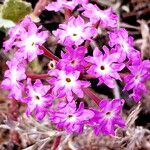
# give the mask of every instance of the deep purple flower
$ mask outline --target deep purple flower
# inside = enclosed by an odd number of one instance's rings
[[[110,134],[115,135],[115,130],[116,126],[124,127],[125,125],[125,123],[120,114],[123,106],[123,103],[124,101],[120,99],[113,99],[112,101],[106,100],[101,100],[99,104],[99,110],[93,110],[93,111],[95,114],[95,116],[90,120],[90,124],[93,128],[96,135],[100,134],[101,133],[108,135]]]
[[[10,60],[12,61],[7,61],[6,64],[7,64],[9,69],[5,71],[4,77],[6,78],[2,81],[2,83],[1,84],[4,89],[10,90],[9,97],[11,98],[15,98],[16,100],[20,100],[21,97],[22,99],[22,95],[23,85],[20,81],[24,80],[25,78],[26,80],[25,68],[26,62],[18,62],[19,58],[14,57]]]
[[[66,48],[66,53],[63,53],[62,51],[61,56],[62,57],[59,61],[57,66],[61,69],[66,69],[64,70],[72,71],[76,70],[82,72],[84,71],[84,68],[87,63],[86,61],[85,63],[84,57],[87,51],[88,50],[84,47],[83,46],[79,47],[75,49],[74,49],[70,47]]]
[[[110,38],[109,43],[110,47],[115,47],[114,51],[120,52],[120,57],[121,57],[123,61],[124,59],[125,61],[126,57],[130,60],[130,59],[134,59],[136,57],[140,57],[138,56],[139,54],[139,52],[138,51],[134,49],[133,44],[133,37],[129,36],[127,31],[123,28],[122,28],[120,29],[119,29],[109,33],[109,40]]]
[[[96,23],[99,21],[101,26],[105,28],[116,28],[117,26],[117,22],[118,18],[116,14],[113,12],[112,8],[109,8],[105,10],[101,10],[95,3],[95,5],[91,4],[86,4],[88,5],[83,5],[83,7],[85,11],[84,10],[83,15],[90,19],[91,23],[95,24]]]
[[[52,103],[52,96],[49,94],[46,93],[50,90],[50,86],[48,85],[43,85],[41,81],[40,80],[36,80],[34,84],[32,86],[31,79],[28,79],[27,82],[27,87],[26,89],[27,97],[22,99],[23,102],[27,103],[27,108],[26,112],[27,116],[31,115],[31,113],[35,113],[34,114],[38,120],[44,119],[43,118],[45,115],[47,111],[46,108],[50,107]]]
[[[59,25],[59,30],[58,28],[55,32],[54,30],[53,33],[59,40],[58,42],[64,45],[68,46],[77,45],[77,46],[82,44],[85,40],[91,40],[91,38],[95,37],[95,36],[97,32],[96,28],[92,27],[93,26],[89,23],[85,23],[83,19],[79,16],[77,18],[73,17],[69,18],[69,20],[67,24],[66,23],[62,24]]]
[[[90,83],[87,81],[79,80],[80,73],[79,71],[69,72],[68,72],[64,70],[52,69],[54,70],[51,70],[47,73],[51,76],[53,76],[49,81],[49,83],[53,86],[52,93],[53,91],[55,96],[56,95],[61,94],[61,96],[67,96],[68,100],[72,99],[73,93],[77,95],[78,97],[83,98],[84,94],[82,90],[82,88],[84,88],[90,86]]]
[[[99,80],[99,85],[103,83],[112,88],[115,86],[115,82],[114,84],[115,79],[117,80],[121,80],[120,75],[117,73],[122,70],[125,66],[123,63],[118,63],[119,55],[121,54],[117,53],[110,53],[108,48],[105,46],[104,45],[103,49],[105,53],[104,54],[97,48],[96,47],[93,53],[93,57],[89,56],[85,58],[86,61],[91,63],[92,64],[88,70],[87,71],[88,74],[95,75]]]
[[[93,111],[86,109],[84,109],[84,105],[82,102],[77,109],[75,101],[73,101],[70,103],[60,102],[57,109],[55,110],[56,109],[52,110],[51,108],[49,115],[50,113],[50,120],[56,124],[58,129],[59,127],[60,129],[64,128],[68,133],[74,133],[74,132],[78,133],[82,133],[83,129],[85,123],[91,119],[94,115]]]
[[[145,84],[146,80],[148,80],[150,77],[150,61],[148,60],[140,61],[139,59],[137,63],[133,65],[128,67],[129,71],[130,69],[131,74],[130,74],[124,78],[124,80],[126,84],[124,88],[124,90],[128,91],[133,89],[133,93],[129,96],[132,97],[137,103],[141,98],[143,93],[146,93],[148,91]]]

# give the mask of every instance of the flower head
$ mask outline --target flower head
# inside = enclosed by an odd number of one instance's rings
[[[124,90],[128,91],[132,89],[133,89],[133,93],[129,96],[132,97],[133,97],[133,98],[137,103],[141,98],[143,93],[147,92],[147,89],[145,84],[146,80],[148,80],[150,77],[150,61],[148,60],[140,61],[139,59],[138,62],[135,64],[131,66],[128,66],[129,71],[130,69],[131,74],[130,74],[124,78],[124,80],[126,84],[124,88]]]
[[[46,9],[50,11],[55,11],[56,12],[64,10],[62,9],[65,8],[72,10],[78,5],[81,4],[82,5],[88,3],[88,0],[68,0],[70,1],[66,0],[57,0],[56,2],[52,2],[47,5],[49,6],[46,6]]]
[[[95,24],[96,23],[99,21],[100,22],[100,26],[104,27],[105,28],[116,28],[117,26],[117,22],[118,18],[116,14],[113,12],[112,8],[109,8],[105,10],[101,10],[97,5],[89,4],[85,5],[83,5],[84,10],[83,15],[86,17],[90,19],[91,23]]]
[[[57,126],[57,128],[64,128],[68,133],[72,133],[76,132],[77,133],[81,133],[83,130],[84,124],[88,122],[94,115],[93,111],[86,109],[84,109],[84,105],[82,102],[77,109],[75,101],[73,101],[69,103],[61,102],[60,102],[57,109],[51,110],[50,111],[50,120],[56,124]]]
[[[90,83],[87,81],[79,80],[80,73],[79,71],[69,72],[68,72],[64,70],[52,69],[54,70],[50,70],[49,73],[50,76],[54,76],[49,80],[49,82],[53,87],[52,91],[54,92],[54,95],[58,95],[58,93],[61,93],[61,96],[67,96],[68,100],[72,99],[73,93],[77,95],[78,97],[83,98],[84,94],[82,90],[82,88],[90,86]]]
[[[15,46],[15,41],[19,40],[20,39],[20,35],[25,34],[23,33],[27,32],[29,27],[34,25],[29,17],[27,17],[29,16],[25,17],[23,21],[19,24],[9,30],[8,33],[9,39],[7,40],[3,43],[4,51],[7,52],[12,49],[13,46]]]
[[[109,33],[109,44],[111,47],[115,47],[115,49],[113,49],[117,52],[120,52],[120,57],[121,57],[123,61],[124,59],[125,61],[126,57],[130,60],[130,59],[134,59],[134,57],[138,57],[139,59],[138,55],[139,55],[138,51],[134,49],[133,44],[133,37],[129,36],[128,37],[128,33],[124,28],[120,28],[122,29],[119,29]]]
[[[47,107],[51,106],[52,102],[52,96],[49,94],[46,93],[50,90],[50,86],[48,85],[43,85],[41,81],[40,80],[36,80],[34,84],[32,86],[31,81],[31,79],[28,79],[27,82],[27,87],[26,89],[27,97],[22,99],[23,101],[23,102],[27,103],[27,108],[26,112],[27,116],[31,115],[32,111],[33,112],[38,120],[44,119],[43,118],[45,115],[47,111],[46,108],[49,108]]]
[[[40,25],[39,29],[31,20],[28,16],[21,22],[21,23],[14,28],[9,31],[9,34],[10,38],[6,41],[4,43],[4,48],[6,52],[10,50],[13,46],[16,46],[17,48],[17,52],[21,54],[23,59],[28,59],[30,61],[34,60],[37,56],[43,54],[43,51],[39,49],[39,45],[40,47],[46,40],[48,36],[48,32],[46,31],[40,31],[41,27]]]
[[[14,57],[9,61],[7,61],[6,65],[7,64],[9,69],[5,71],[5,74],[4,75],[5,79],[3,80],[1,84],[3,88],[8,89],[6,90],[10,90],[9,96],[10,98],[14,98],[19,101],[22,96],[23,85],[20,81],[24,80],[25,78],[26,80],[25,68],[25,64],[27,63],[23,62],[18,62],[19,58]]]
[[[87,71],[88,74],[94,75],[99,79],[99,83],[97,84],[101,84],[103,83],[112,88],[115,86],[115,82],[114,84],[115,79],[120,80],[121,80],[120,76],[119,76],[118,72],[122,70],[125,66],[123,63],[118,63],[119,55],[121,54],[117,53],[112,53],[111,55],[108,48],[104,46],[103,48],[105,53],[104,54],[97,48],[96,47],[93,53],[93,57],[89,56],[85,58],[86,61],[91,63],[92,64],[88,70]]]
[[[95,134],[98,135],[100,133],[106,134],[106,135],[110,134],[115,135],[115,132],[114,132],[116,125],[122,127],[126,126],[125,125],[125,123],[123,119],[122,119],[120,114],[123,106],[123,100],[119,99],[113,99],[112,101],[106,100],[104,100],[100,101],[99,106],[99,110],[93,110],[95,114],[95,115],[90,121],[91,126],[92,124]]]
[[[90,39],[96,35],[96,30],[97,32],[96,28],[92,27],[91,24],[87,23],[85,23],[83,19],[79,16],[77,18],[73,17],[69,18],[69,20],[67,24],[66,23],[62,24],[59,25],[59,30],[58,28],[55,32],[54,30],[53,33],[57,38],[58,36],[59,41],[58,42],[64,45],[69,46],[76,45],[76,46],[80,45],[86,40],[92,40]]]
[[[82,46],[83,47],[79,47],[75,49],[74,49],[70,47],[66,48],[67,52],[65,53],[62,52],[61,55],[62,59],[59,60],[58,65],[59,68],[64,69],[70,71],[74,71],[76,70],[81,72],[84,71],[84,66],[85,68],[86,63],[84,59],[85,54],[87,50],[86,48]]]
[[[48,32],[47,31],[43,31],[39,32],[39,29],[41,28],[37,28],[36,25],[33,30],[28,30],[30,31],[26,32],[25,33],[20,35],[20,40],[15,42],[16,46],[19,48],[18,51],[19,52],[23,55],[24,59],[28,59],[30,62],[36,58],[38,54],[39,55],[43,54],[43,51],[39,49],[39,45],[40,47],[46,40],[48,36]]]

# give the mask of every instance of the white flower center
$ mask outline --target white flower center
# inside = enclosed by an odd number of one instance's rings
[[[11,75],[11,80],[14,85],[17,81],[17,75],[18,77],[17,72],[17,71],[18,70],[14,69]]]
[[[71,37],[73,41],[75,41],[79,39],[83,36],[83,32],[81,27],[71,27],[67,29],[67,34]]]
[[[76,116],[72,114],[69,114],[67,117],[67,121],[70,122],[75,122],[76,120]]]
[[[139,84],[141,80],[141,76],[140,75],[136,75],[135,78],[134,82],[135,84]]]
[[[110,74],[108,73],[112,70],[111,69],[108,63],[106,62],[101,63],[103,64],[98,64],[96,70],[97,73],[103,75]]]
[[[109,111],[105,113],[105,118],[110,119],[114,117],[114,113],[111,111]]]
[[[127,53],[129,52],[129,46],[127,42],[123,41],[122,40],[121,46],[122,46],[124,51]]]
[[[106,14],[100,11],[95,11],[95,15],[99,17],[101,19],[107,19],[108,18]]]
[[[25,45],[29,51],[31,49],[32,50],[39,41],[39,37],[38,39],[36,35],[32,35],[30,36],[27,38],[26,38],[24,46]]]

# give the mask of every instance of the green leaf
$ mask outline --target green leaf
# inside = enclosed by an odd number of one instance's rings
[[[31,13],[32,9],[31,4],[23,1],[21,0],[6,0],[3,6],[2,7],[1,14],[2,12],[1,16],[3,19],[12,20],[13,22],[17,22],[24,18],[27,14]]]

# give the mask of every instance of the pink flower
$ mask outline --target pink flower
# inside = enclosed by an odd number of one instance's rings
[[[27,87],[26,89],[27,97],[22,99],[23,102],[27,103],[27,108],[26,112],[27,116],[31,115],[31,113],[35,113],[34,114],[38,120],[44,119],[43,118],[45,115],[47,111],[46,109],[51,106],[52,102],[52,96],[49,94],[47,94],[50,89],[50,86],[48,85],[43,85],[41,81],[40,80],[36,80],[34,84],[32,86],[31,81],[31,79],[28,79],[27,82]]]
[[[9,39],[4,42],[3,43],[4,51],[7,52],[12,49],[13,46],[15,46],[15,41],[20,40],[20,35],[24,34],[26,31],[27,29],[28,31],[29,26],[33,25],[33,23],[32,23],[30,18],[28,17],[29,16],[25,17],[23,21],[19,24],[12,28],[8,31]]]
[[[88,5],[83,5],[84,11],[82,14],[86,17],[90,19],[91,23],[95,24],[96,23],[99,21],[100,21],[100,25],[105,28],[115,28],[117,27],[117,23],[118,17],[113,11],[112,8],[109,8],[105,10],[101,10],[95,3],[95,5],[91,4],[86,4]]]
[[[64,128],[68,133],[74,133],[74,132],[78,133],[82,133],[83,129],[85,123],[89,121],[94,115],[93,111],[86,109],[84,109],[84,104],[82,103],[81,102],[78,108],[77,108],[74,100],[70,103],[60,102],[57,109],[56,110],[52,110],[51,108],[49,115],[50,113],[50,120],[56,124],[58,129],[59,127],[60,129]]]
[[[125,125],[125,123],[123,119],[122,119],[120,114],[123,106],[123,100],[119,99],[113,99],[112,101],[106,100],[101,100],[99,106],[99,110],[94,110],[92,111],[96,114],[95,115],[90,121],[90,124],[93,128],[96,135],[100,134],[101,133],[108,135],[110,134],[115,135],[115,131],[116,125],[122,127],[126,126]]]
[[[48,32],[46,31],[40,31],[41,29],[41,25],[38,29],[37,27],[31,20],[28,16],[21,22],[21,23],[11,30],[10,30],[9,34],[10,38],[6,41],[4,43],[4,47],[6,52],[10,50],[13,46],[16,46],[17,48],[17,52],[21,54],[20,55],[22,54],[23,57],[21,58],[27,59],[31,62],[33,60],[39,55],[43,54],[43,51],[39,49],[39,45],[40,46],[45,42],[48,37]]]
[[[72,10],[78,5],[76,3],[75,5],[75,0],[68,1],[66,0],[57,0],[56,2],[52,2],[47,5],[49,6],[46,6],[46,9],[50,11],[55,11],[56,12],[61,11],[64,7],[69,9]]]
[[[115,79],[117,80],[121,80],[120,75],[117,73],[122,70],[125,66],[123,63],[118,63],[119,55],[121,54],[117,53],[110,53],[108,48],[105,46],[104,45],[103,49],[105,53],[104,54],[97,48],[96,47],[93,53],[93,57],[89,56],[85,58],[86,61],[91,63],[92,64],[88,70],[87,71],[88,74],[95,75],[99,80],[99,85],[103,83],[112,88],[115,86],[115,82],[114,84]]]
[[[65,53],[62,52],[61,55],[62,59],[59,60],[58,64],[58,68],[63,69],[70,71],[72,71],[76,70],[82,72],[84,71],[84,68],[87,63],[85,62],[84,58],[85,54],[87,51],[88,50],[84,47],[83,46],[79,47],[75,49],[74,49],[70,47],[66,48],[67,52]]]
[[[88,3],[88,0],[68,0],[70,1],[66,0],[57,0],[56,2],[52,2],[48,4],[49,5],[45,7],[47,10],[51,11],[55,11],[56,12],[60,11],[64,8],[69,8],[67,9],[73,10],[77,5],[81,4],[82,5]]]
[[[80,72],[78,71],[71,72],[67,72],[64,70],[52,69],[54,70],[51,70],[47,73],[51,76],[53,76],[49,81],[49,82],[53,87],[52,92],[54,92],[54,95],[58,95],[60,92],[61,96],[67,96],[68,101],[69,100],[72,100],[73,93],[77,95],[78,97],[83,98],[84,94],[82,90],[82,88],[84,88],[90,86],[90,83],[87,81],[79,80]]]
[[[112,47],[116,46],[115,47],[115,51],[120,52],[120,57],[121,57],[123,61],[124,59],[125,61],[126,57],[130,60],[130,59],[134,59],[136,57],[140,58],[138,57],[139,53],[138,51],[134,49],[133,44],[133,37],[129,36],[128,37],[128,33],[124,28],[120,28],[122,29],[119,29],[109,33],[109,40],[110,38],[109,45]]]
[[[25,33],[20,35],[20,41],[16,41],[15,43],[18,48],[19,48],[18,51],[19,52],[23,55],[24,59],[28,59],[30,62],[34,60],[37,56],[38,55],[44,54],[43,53],[43,51],[39,49],[39,45],[40,46],[44,43],[45,43],[46,40],[48,36],[48,32],[47,31],[43,31],[39,32],[39,29],[41,29],[36,27],[36,25],[31,31],[30,29],[27,33],[26,31]]]
[[[24,80],[25,78],[26,80],[25,68],[25,64],[27,63],[23,62],[22,63],[18,61],[20,59],[15,57],[10,61],[7,61],[7,64],[9,69],[5,71],[5,75],[4,73],[5,78],[2,82],[1,84],[4,89],[10,90],[9,97],[11,98],[15,98],[16,100],[20,100],[21,97],[22,99],[22,95],[23,85],[20,81]]]
[[[91,40],[91,38],[95,37],[97,31],[96,28],[92,27],[90,23],[85,23],[83,19],[79,16],[77,18],[73,17],[70,18],[67,24],[60,24],[59,26],[59,30],[58,28],[55,32],[54,30],[53,33],[59,40],[58,42],[64,45],[69,46],[76,45],[76,46],[80,45],[86,40]]]
[[[148,91],[145,84],[146,80],[148,80],[150,77],[150,61],[148,60],[140,61],[139,59],[137,63],[133,65],[128,67],[129,71],[130,69],[131,74],[130,74],[124,78],[124,80],[126,84],[124,88],[124,90],[128,91],[133,89],[133,93],[129,95],[131,96],[129,97],[132,97],[137,103],[141,98],[143,93],[146,93]]]

